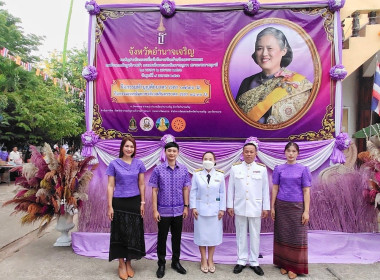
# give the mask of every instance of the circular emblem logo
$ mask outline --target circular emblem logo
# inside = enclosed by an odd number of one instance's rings
[[[169,125],[169,121],[168,119],[164,117],[161,117],[157,119],[155,125],[158,130],[162,131],[166,131],[169,127],[170,123]]]
[[[177,117],[172,120],[171,125],[172,129],[177,132],[180,132],[184,130],[186,126],[186,123],[184,119],[180,117]]]
[[[140,128],[144,131],[148,131],[152,130],[153,126],[154,128],[154,123],[152,119],[149,117],[145,117],[140,120]]]

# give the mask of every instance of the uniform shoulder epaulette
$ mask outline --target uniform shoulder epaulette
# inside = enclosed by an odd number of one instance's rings
[[[198,172],[203,170],[203,168],[199,168],[199,169],[194,170],[194,172]]]
[[[222,173],[226,173],[224,171],[219,169],[214,169],[217,171]]]
[[[262,163],[257,162],[257,164],[262,166],[266,167],[266,165]]]
[[[238,162],[233,163],[233,166],[242,164],[242,162],[240,161]]]

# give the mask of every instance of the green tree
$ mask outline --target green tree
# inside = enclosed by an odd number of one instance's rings
[[[8,11],[1,8],[4,4],[4,3],[0,1],[0,49],[4,47],[10,50],[14,56],[20,56],[24,61],[33,62],[40,60],[38,57],[31,54],[32,51],[37,50],[44,38],[43,36],[38,36],[34,34],[24,34],[24,32],[20,26],[21,20],[8,13]]]
[[[37,77],[34,73],[26,71],[10,60],[0,57],[0,81],[4,81],[0,86],[5,106],[2,111],[3,120],[0,124],[0,143],[13,144],[40,144],[43,142],[53,142],[58,141],[63,138],[79,136],[84,130],[84,114],[83,107],[75,103],[75,99],[58,86],[53,85],[51,81],[47,83],[43,82],[41,77]],[[15,81],[11,83],[7,82],[9,80]]]
[[[62,52],[55,52],[51,54],[49,58],[44,61],[46,69],[48,68],[49,74],[53,75],[58,78],[63,78],[69,82],[72,85],[78,88],[85,88],[86,84],[86,80],[81,75],[83,67],[87,65],[87,51],[85,47],[80,48],[82,49],[74,48],[67,51],[67,59],[65,68],[63,71],[62,58]]]
[[[79,135],[85,130],[84,107],[83,100],[78,96],[78,92],[66,92],[65,87],[54,85],[52,80],[44,81],[40,76],[36,76],[34,71],[27,71],[8,58],[0,57],[0,144],[4,143],[8,147],[12,145],[39,144],[46,142],[56,142],[64,138],[79,141]],[[32,34],[26,36],[18,25],[21,21],[2,9],[3,4],[0,0],[0,48],[6,47],[12,55],[19,55],[23,61],[33,62],[34,58],[30,53],[40,45],[42,38]],[[49,72],[49,76],[60,78],[77,88],[85,88],[85,82],[81,75],[82,68],[86,64],[87,56],[85,48],[69,50],[66,69],[62,72],[61,54],[57,54],[46,61],[46,68],[43,72]]]

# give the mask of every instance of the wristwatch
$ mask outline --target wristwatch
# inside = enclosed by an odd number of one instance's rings
[[[189,207],[189,205],[188,204],[184,204],[184,207]]]

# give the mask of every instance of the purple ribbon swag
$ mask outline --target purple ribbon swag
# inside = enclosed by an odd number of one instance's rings
[[[258,137],[254,137],[250,136],[252,137],[247,138],[243,145],[243,146],[248,143],[251,143],[255,145],[256,147],[257,153],[259,150],[259,145],[260,141],[256,138]],[[244,160],[243,156],[243,152],[240,157],[241,162],[242,161]],[[257,156],[255,159],[256,162],[257,158]]]
[[[244,12],[249,15],[254,15],[258,12],[260,8],[260,4],[258,0],[249,0],[247,3],[243,4],[244,8]]]
[[[345,0],[330,0],[328,1],[328,5],[329,9],[333,12],[336,12],[340,10],[344,5],[345,4]]]
[[[332,67],[329,72],[331,79],[336,81],[338,80],[342,80],[346,77],[347,73],[347,72],[343,65],[339,64]]]
[[[98,74],[95,66],[87,66],[83,68],[82,75],[87,81],[92,81],[96,79]]]
[[[160,161],[163,162],[166,160],[165,150],[164,148],[166,144],[172,142],[176,142],[175,139],[175,137],[170,134],[165,134],[160,140],[160,145],[162,148],[160,156]]]
[[[83,68],[82,75],[87,81],[92,81],[96,79],[98,74],[95,66],[87,66]]]
[[[96,1],[88,1],[87,3],[86,1],[85,7],[89,14],[92,15],[96,15],[100,13],[100,8],[98,4],[97,5]]]
[[[347,133],[340,133],[336,138],[334,148],[330,158],[331,160],[334,164],[339,163],[343,164],[344,163],[346,162],[346,159],[343,152],[346,149],[350,146],[351,141]]]
[[[92,148],[98,141],[99,136],[95,133],[92,131],[87,131],[81,135],[81,139],[84,147],[83,147],[81,155],[85,157],[91,156],[92,154]]]
[[[162,15],[166,17],[170,17],[174,15],[175,11],[175,2],[173,1],[167,0],[163,0],[160,6],[160,11]]]

